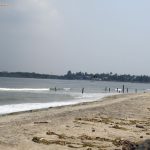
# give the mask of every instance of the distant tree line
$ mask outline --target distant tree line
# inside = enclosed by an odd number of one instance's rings
[[[29,78],[46,79],[58,79],[75,80],[89,80],[106,81],[112,81],[129,82],[135,82],[146,83],[150,83],[150,76],[144,75],[132,75],[128,74],[118,75],[117,73],[113,74],[112,72],[108,73],[95,73],[97,74],[90,73],[90,74],[86,72],[85,73],[81,72],[71,73],[73,72],[69,71],[64,75],[55,75],[41,74],[33,72],[32,73],[28,72],[10,72],[2,71],[4,72],[0,72],[0,77],[8,77],[25,78]]]
[[[0,77],[9,77],[24,78],[37,78],[41,79],[39,78],[44,79],[56,79],[59,77],[55,75],[41,74],[33,72],[32,73],[28,72],[0,72]]]

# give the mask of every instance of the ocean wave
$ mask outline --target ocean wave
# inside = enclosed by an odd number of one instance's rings
[[[34,91],[49,91],[49,88],[0,88],[0,91],[12,91],[21,92]]]
[[[8,114],[16,112],[20,112],[32,110],[41,109],[52,107],[55,107],[67,105],[71,105],[73,103],[69,102],[53,102],[51,103],[30,103],[16,104],[4,105],[0,106],[0,114]]]
[[[58,88],[54,87],[56,88],[49,88],[49,90],[54,91],[64,91],[62,90],[66,91],[70,91],[72,89],[70,88]]]
[[[70,88],[55,88],[57,89],[53,88],[0,88],[0,91],[6,91],[10,92],[8,91],[12,92],[10,91],[14,92],[12,91],[17,92],[27,92],[34,91],[32,92],[36,91],[34,92],[38,91],[36,92],[41,91],[41,92],[44,91],[69,91],[72,89]]]
[[[26,103],[18,104],[2,105],[0,107],[0,112],[1,116],[3,114],[8,114],[16,112],[20,112],[32,110],[42,109],[51,107],[55,107],[64,106],[77,104],[85,102],[90,102],[98,100],[100,100],[104,97],[111,95],[114,95],[114,93],[100,93],[102,94],[98,94],[95,98],[91,96],[92,97],[85,95],[82,97],[79,98],[81,99],[76,99],[68,101],[55,102],[45,103]]]

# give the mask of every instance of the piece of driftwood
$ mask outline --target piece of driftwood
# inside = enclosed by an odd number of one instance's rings
[[[49,122],[46,121],[42,121],[38,122],[34,122],[34,124],[44,124]]]
[[[136,127],[139,128],[144,128],[144,126],[136,124]]]

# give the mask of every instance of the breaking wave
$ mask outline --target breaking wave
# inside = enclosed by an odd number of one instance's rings
[[[21,92],[35,91],[49,91],[49,88],[0,88],[0,91],[8,91]]]
[[[28,103],[16,104],[4,105],[0,106],[0,112],[1,116],[3,114],[8,114],[16,112],[20,112],[32,110],[42,109],[51,107],[55,107],[71,105],[77,104],[85,102],[90,102],[98,100],[100,100],[104,97],[112,95],[114,95],[114,93],[102,93],[104,94],[100,93],[102,94],[92,95],[90,97],[90,94],[79,97],[77,98],[79,99],[76,99],[68,101],[53,102],[45,103]]]

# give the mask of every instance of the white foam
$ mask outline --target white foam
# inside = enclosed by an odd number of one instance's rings
[[[113,95],[114,93],[82,93],[84,94],[79,94],[75,96],[74,97],[78,99],[93,99],[94,100],[105,97],[106,96]],[[115,94],[116,94],[117,93],[115,93]]]
[[[62,88],[66,91],[70,91],[70,88]]]
[[[18,92],[22,92],[35,91],[49,91],[49,88],[0,88],[0,91],[12,91],[16,92],[14,91]]]
[[[59,102],[54,102],[56,103],[32,103],[16,104],[6,105],[0,106],[0,114],[7,114],[15,112],[19,112],[31,110],[40,109],[44,108],[53,107],[67,105],[67,103],[63,102],[57,103]],[[69,106],[69,103],[68,104]]]
[[[121,89],[115,89],[115,91],[121,92],[123,90]]]

